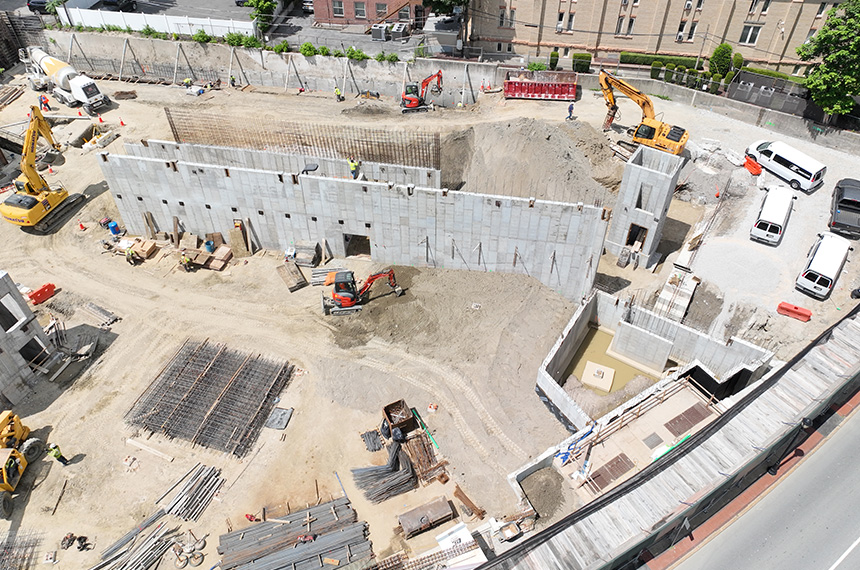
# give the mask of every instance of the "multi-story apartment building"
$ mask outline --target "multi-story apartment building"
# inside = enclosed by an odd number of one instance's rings
[[[556,49],[563,58],[572,53],[588,52],[594,55],[625,51],[690,56],[709,55],[719,43],[727,42],[749,62],[794,74],[802,74],[806,66],[797,56],[795,50],[816,32],[826,19],[828,11],[839,3],[799,0],[471,0],[471,45],[482,47],[485,54],[514,54],[544,57]]]
[[[427,9],[423,5],[421,0],[314,0],[314,19],[317,23],[332,25],[350,25],[355,24],[368,26],[375,22],[383,20],[390,22],[408,22],[411,26],[421,28],[426,18]]]

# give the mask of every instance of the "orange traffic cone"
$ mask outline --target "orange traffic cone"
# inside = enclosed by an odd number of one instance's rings
[[[80,109],[78,111],[78,116],[82,116],[82,113]]]
[[[715,193],[715,198],[719,198],[720,197],[720,193],[718,192]]]
[[[104,122],[100,114],[98,114],[98,117],[99,123],[104,123]]]
[[[49,165],[49,169],[48,170],[50,174],[53,174],[52,166]]]
[[[480,87],[480,91],[482,91],[482,93],[485,89],[484,81],[482,80],[481,86]]]
[[[120,126],[126,126],[121,117],[120,116],[119,123],[120,121]]]
[[[85,231],[87,229],[80,220],[78,220],[79,228],[81,231]]]

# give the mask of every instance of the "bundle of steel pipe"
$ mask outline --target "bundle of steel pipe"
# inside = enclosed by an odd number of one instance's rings
[[[387,465],[352,469],[353,476],[357,487],[363,491],[367,499],[374,503],[378,503],[400,494],[407,492],[416,488],[418,484],[417,476],[410,460],[398,442],[393,442],[389,447],[389,459]]]
[[[172,514],[185,520],[197,520],[210,501],[226,480],[220,477],[220,469],[203,465],[198,465],[189,478],[165,509],[167,513]]]
[[[327,559],[337,560],[339,565],[343,565],[372,556],[372,545],[367,539],[367,523],[360,521],[351,524],[337,531],[318,536],[311,542],[299,543],[294,546],[254,558],[248,562],[234,567],[240,570],[277,570],[286,568],[300,570],[314,570],[331,566],[322,560]],[[222,569],[226,568],[222,562]]]
[[[143,531],[150,526],[156,521],[166,514],[164,509],[160,508],[115,543],[102,552],[100,557],[103,561],[110,558]]]
[[[127,552],[107,568],[111,570],[145,570],[155,565],[170,548],[175,538],[179,537],[178,528],[169,529],[166,522],[162,522],[146,537],[137,544],[133,545]]]
[[[218,550],[222,556],[221,563],[222,570],[228,570],[283,549],[292,547],[299,542],[298,537],[304,535],[323,535],[337,531],[357,521],[357,515],[346,498],[340,498],[333,501],[309,507],[279,518],[256,523],[249,527],[221,535]]]

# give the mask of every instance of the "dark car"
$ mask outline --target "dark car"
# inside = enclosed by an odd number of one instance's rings
[[[243,7],[248,5],[248,0],[235,0],[235,4],[238,6]]]
[[[48,0],[28,0],[27,5],[30,11],[34,13],[48,14],[47,8],[47,4]]]
[[[123,11],[137,11],[137,4],[136,0],[101,0],[104,7],[112,10]]]
[[[836,183],[832,198],[830,227],[831,231],[842,234],[851,238],[860,238],[860,181],[846,178]]]

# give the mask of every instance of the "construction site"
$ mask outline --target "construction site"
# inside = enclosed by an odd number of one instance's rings
[[[854,382],[860,354],[852,291],[860,286],[852,252],[829,297],[819,302],[793,288],[816,234],[826,232],[832,184],[851,175],[856,158],[830,141],[778,133],[709,108],[655,96],[662,124],[610,74],[576,77],[574,115],[567,121],[569,99],[506,98],[495,69],[420,60],[374,78],[371,64],[326,79],[327,64],[292,54],[282,71],[267,63],[257,82],[248,59],[239,85],[229,86],[234,54],[228,64],[202,60],[190,86],[166,57],[163,82],[129,81],[88,68],[106,102],[67,106],[48,93],[51,110],[42,109],[24,64],[5,72],[0,88],[1,199],[27,193],[12,183],[19,175],[69,193],[62,215],[47,222],[3,220],[0,292],[0,395],[17,418],[15,441],[3,445],[21,480],[6,484],[4,562],[23,569],[49,561],[61,568],[117,569],[197,566],[231,568],[616,568],[646,547],[662,545],[688,514],[678,510],[765,463],[808,411]],[[798,195],[788,230],[778,249],[749,240],[765,187],[784,183],[771,173],[745,168],[744,151],[754,140],[785,140],[828,166],[822,188]],[[81,37],[72,64],[98,67],[118,52]],[[18,444],[30,440],[19,423],[42,443],[59,445],[64,462]],[[653,119],[657,139],[677,139],[669,146],[635,139]],[[75,40],[58,36],[60,53]]]

